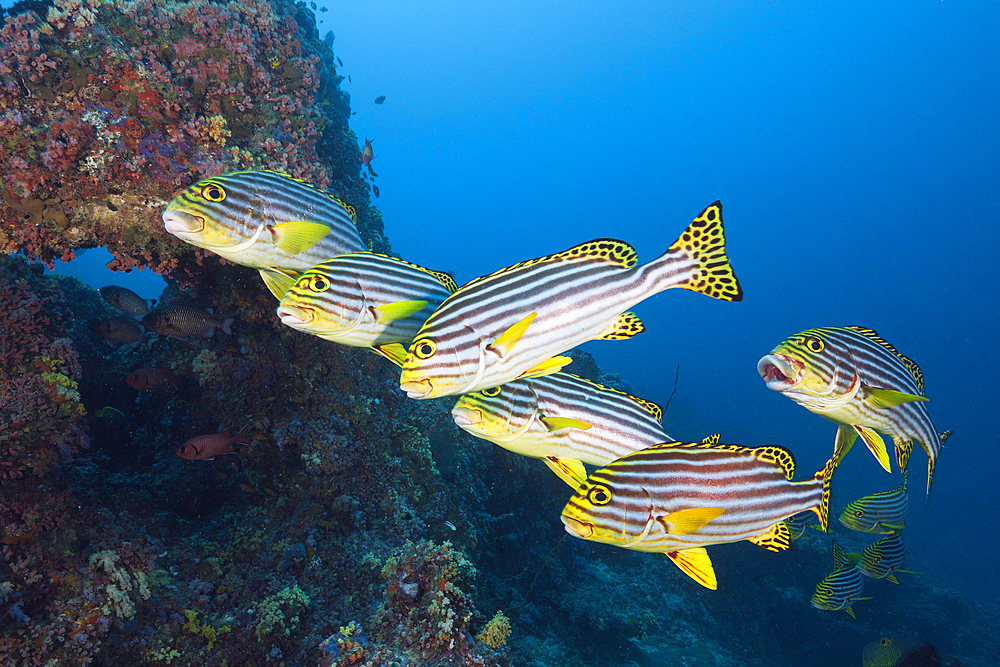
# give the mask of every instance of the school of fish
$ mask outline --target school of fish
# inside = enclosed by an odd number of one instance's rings
[[[727,256],[722,204],[718,200],[701,211],[660,257],[641,265],[633,246],[616,239],[597,239],[491,272],[458,287],[449,275],[364,249],[352,205],[303,181],[272,170],[237,172],[197,182],[176,196],[162,214],[165,229],[182,240],[256,270],[277,300],[276,315],[285,326],[343,345],[370,349],[400,367],[399,387],[412,399],[459,396],[450,414],[459,428],[515,453],[542,461],[572,489],[560,519],[571,536],[633,550],[662,553],[701,586],[715,590],[719,582],[705,547],[746,540],[772,551],[784,551],[805,534],[811,515],[824,533],[829,531],[831,482],[838,465],[859,437],[886,471],[893,469],[883,436],[892,438],[902,486],[863,497],[844,509],[839,523],[856,532],[885,534],[861,554],[847,554],[833,542],[834,569],[816,588],[811,604],[818,609],[853,613],[867,577],[895,580],[905,556],[906,473],[914,442],[928,455],[927,496],[941,450],[950,432],[938,433],[929,415],[921,368],[873,330],[856,326],[813,328],[788,337],[756,363],[764,384],[838,426],[832,456],[822,469],[796,482],[794,456],[787,447],[725,444],[719,436],[676,443],[662,426],[663,409],[653,403],[562,371],[573,360],[564,354],[584,341],[628,339],[646,328],[630,308],[660,292],[680,287],[723,301],[741,301],[744,293]],[[155,307],[136,296],[109,290],[107,301],[133,319],[92,323],[93,329],[124,344],[139,345],[144,339],[134,320],[160,335],[211,335],[217,328],[229,332],[232,320],[218,320],[208,311],[180,306]],[[198,462],[232,452],[243,436],[225,431],[192,439],[178,447],[178,456]],[[150,388],[170,385],[154,368],[130,375],[130,386]],[[359,156],[372,177],[373,148],[367,139]]]

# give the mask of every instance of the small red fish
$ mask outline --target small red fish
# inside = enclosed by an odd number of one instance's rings
[[[366,167],[373,178],[378,176],[373,170],[370,164],[375,157],[371,141],[366,137],[364,146],[360,155],[364,167]]]
[[[153,390],[166,389],[170,387],[179,388],[183,377],[168,369],[145,367],[134,372],[127,376],[125,380],[126,384],[130,387],[137,390]]]
[[[247,427],[246,426],[233,436],[228,429],[219,433],[197,436],[180,445],[176,451],[177,455],[187,460],[196,460],[205,461],[212,460],[216,457],[235,452],[233,444],[249,445],[250,443],[240,436]]]

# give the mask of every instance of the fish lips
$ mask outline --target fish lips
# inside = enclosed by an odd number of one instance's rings
[[[482,421],[482,413],[478,410],[457,406],[452,409],[451,414],[457,426],[466,430],[472,427],[479,425]]]
[[[777,354],[769,354],[761,358],[757,364],[757,371],[769,389],[776,391],[784,391],[800,382],[803,374],[803,364],[799,361],[785,355]]]
[[[311,322],[314,318],[313,313],[306,309],[295,306],[287,306],[283,305],[276,308],[276,313],[282,323],[288,326],[295,328],[301,327]]]
[[[572,536],[584,539],[588,539],[594,535],[594,529],[592,524],[580,521],[563,514],[561,518],[567,532]]]
[[[433,389],[431,382],[428,380],[400,380],[400,388],[407,393],[408,398],[417,399],[429,398]]]
[[[175,209],[168,209],[163,212],[162,217],[165,229],[171,234],[178,235],[197,233],[203,231],[205,226],[205,222],[204,218],[182,211]]]

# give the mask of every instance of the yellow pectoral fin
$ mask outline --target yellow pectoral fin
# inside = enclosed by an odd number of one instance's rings
[[[767,550],[777,552],[788,550],[792,547],[792,542],[791,533],[787,526],[784,522],[779,522],[760,535],[750,539],[749,541]]]
[[[425,308],[427,304],[427,300],[408,300],[385,304],[378,306],[373,309],[376,313],[376,317],[379,322],[391,322],[409,317]]]
[[[657,518],[663,524],[669,535],[685,535],[696,532],[725,512],[724,508],[688,508]]]
[[[669,558],[687,575],[703,586],[711,590],[717,590],[717,581],[713,566],[705,548],[700,547],[665,553]]]
[[[645,326],[634,312],[627,312],[617,316],[613,322],[597,338],[597,340],[618,340],[627,339],[645,331]]]
[[[844,609],[850,616],[856,620],[856,617],[854,612],[850,605],[844,608]]]
[[[300,274],[293,271],[271,267],[259,269],[259,273],[269,291],[278,299],[280,300],[287,291],[295,282],[298,278]]]
[[[854,429],[862,439],[880,464],[887,472],[891,472],[891,467],[888,455],[884,441],[880,435],[870,428],[859,425],[853,425]]]
[[[857,439],[858,435],[853,427],[845,425],[840,425],[838,429],[835,441],[835,466],[838,466],[846,454],[850,451]]]
[[[533,312],[520,320],[509,328],[488,346],[502,357],[506,356],[514,347],[524,334],[537,315],[537,312]]]
[[[545,464],[558,476],[572,488],[577,489],[587,478],[586,470],[580,460],[562,459],[550,456],[542,459]]]
[[[567,428],[574,428],[586,430],[591,428],[591,424],[577,419],[557,417],[542,417],[541,420],[549,432]]]
[[[885,576],[887,577],[883,578],[895,584],[899,584],[899,583],[898,579],[891,573]]]
[[[926,397],[904,393],[899,391],[869,387],[866,391],[866,395],[865,400],[873,407],[881,409],[894,407],[904,403],[916,401],[928,401]]]
[[[558,356],[546,360],[538,364],[530,369],[519,375],[517,379],[523,379],[548,375],[557,372],[573,361],[570,357],[562,356]]]
[[[271,228],[273,245],[290,254],[298,254],[312,247],[327,235],[330,231],[330,227],[321,223],[302,221],[296,221],[277,224]]]
[[[407,355],[407,350],[401,343],[389,343],[384,345],[373,346],[370,348],[372,352],[384,357],[396,365],[402,367]]]

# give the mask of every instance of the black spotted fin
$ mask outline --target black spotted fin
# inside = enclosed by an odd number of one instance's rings
[[[785,476],[788,481],[792,481],[794,477],[795,467],[795,461],[791,451],[783,447],[775,445],[754,448],[755,457],[760,461],[765,462],[769,462],[781,467]]]
[[[621,340],[633,337],[645,331],[645,326],[636,314],[632,312],[627,312],[617,316],[609,326],[595,340]]]
[[[711,590],[717,590],[717,579],[710,559],[704,547],[669,552],[665,553],[682,571],[701,585]]]
[[[723,224],[721,201],[716,201],[705,209],[692,222],[670,247],[666,253],[688,257],[698,265],[699,269],[692,277],[678,287],[701,293],[716,299],[731,301],[742,301],[743,292],[726,254],[726,242]]]
[[[749,539],[749,541],[767,550],[777,552],[784,551],[790,549],[792,545],[792,540],[791,533],[787,525],[782,521],[773,525],[766,531],[760,535]]]

